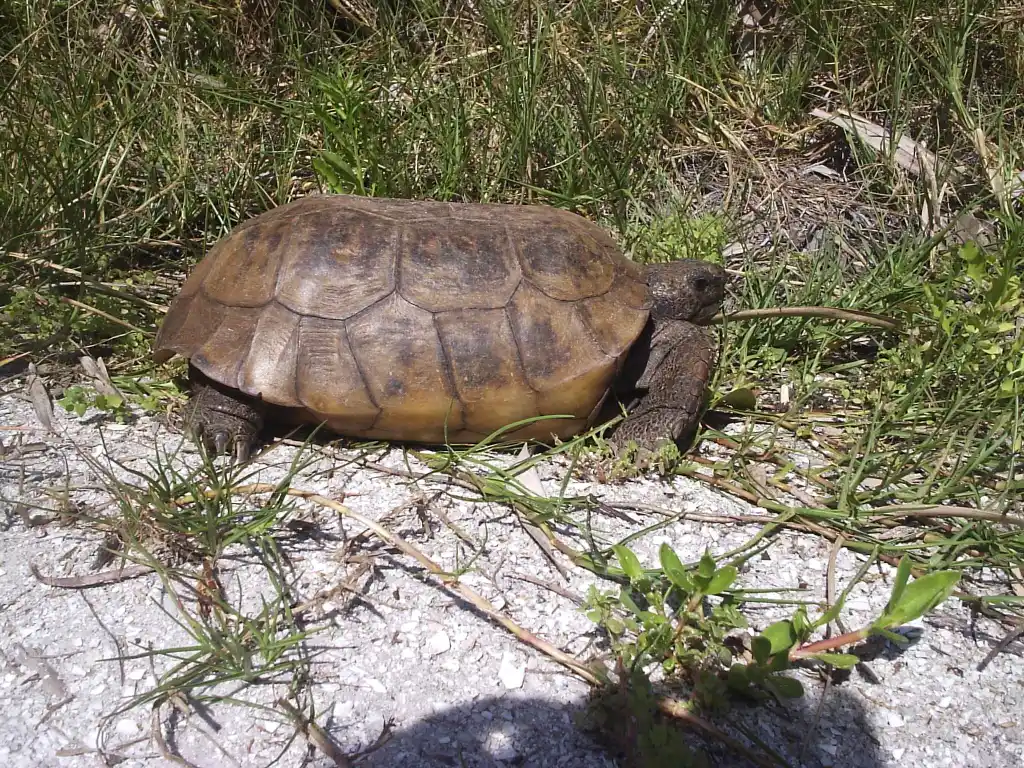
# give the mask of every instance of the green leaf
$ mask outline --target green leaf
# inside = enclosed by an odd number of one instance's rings
[[[711,556],[709,552],[706,550],[698,565],[697,570],[698,575],[705,579],[709,579],[715,574],[715,561]]]
[[[641,611],[641,610],[632,599],[627,589],[620,589],[619,596],[619,601],[623,607],[634,615],[638,615]]]
[[[760,685],[768,676],[768,672],[767,667],[763,664],[754,663],[754,664],[747,664],[746,674],[748,681],[754,685]]]
[[[791,619],[793,632],[796,637],[804,637],[809,633],[810,627],[810,623],[804,606],[798,606]]]
[[[737,568],[733,566],[725,566],[717,571],[712,577],[704,592],[709,595],[716,595],[726,590],[733,584],[738,574]]]
[[[158,398],[154,395],[147,395],[140,398],[138,402],[143,409],[147,411],[154,411],[158,409],[160,403]]]
[[[772,653],[771,646],[771,642],[768,638],[761,636],[755,636],[751,642],[751,651],[754,658],[757,663],[762,664],[766,663],[769,659]]]
[[[101,394],[96,396],[95,405],[98,409],[108,411],[115,410],[121,407],[124,401],[122,397],[118,395]]]
[[[909,646],[909,639],[903,635],[889,630],[883,627],[879,626],[880,621],[871,627],[872,631],[880,635],[899,647],[904,648]]]
[[[640,581],[644,576],[644,571],[640,562],[634,553],[626,547],[614,544],[612,548],[625,575],[632,581]]]
[[[694,589],[694,582],[676,554],[666,543],[662,543],[658,553],[663,571],[672,584],[687,593],[692,593]]]
[[[625,628],[623,622],[614,617],[608,617],[604,624],[608,631],[612,634],[617,635],[621,635]]]
[[[321,178],[325,181],[328,188],[332,190],[337,190],[342,189],[342,185],[338,176],[334,171],[330,164],[319,158],[314,158],[312,161],[313,168]]]
[[[357,172],[355,168],[338,154],[325,149],[321,153],[324,163],[338,175],[336,177],[345,183],[338,186],[342,189],[349,187],[361,193],[363,190],[363,185],[362,174]],[[316,162],[313,167],[317,167]]]
[[[741,664],[733,664],[729,669],[727,677],[727,682],[730,688],[740,691],[744,690],[749,684],[748,670],[746,666]]]
[[[770,653],[774,654],[792,647],[795,643],[797,639],[790,621],[779,621],[766,628],[759,636],[769,641],[770,645]]]
[[[756,396],[751,388],[742,387],[731,391],[722,397],[718,402],[719,405],[725,405],[733,409],[743,411],[752,411],[756,410],[757,403]]]
[[[900,561],[895,575],[893,589],[885,610],[888,612],[898,603],[908,582],[911,572],[911,562],[909,558],[904,556]]]
[[[648,611],[640,611],[637,615],[642,623],[649,628],[654,628],[662,626],[666,624],[668,620],[664,616]]]
[[[769,671],[776,673],[781,672],[790,668],[790,663],[788,653],[780,652],[771,657],[771,660],[768,666]]]
[[[931,611],[950,595],[959,580],[959,573],[952,571],[939,571],[924,575],[906,587],[895,601],[891,599],[886,611],[872,626],[892,627],[901,625],[918,618]]]
[[[861,660],[856,655],[840,653],[819,653],[805,657],[816,659],[837,668],[844,669],[848,669],[853,667]]]
[[[824,626],[833,621],[840,613],[842,606],[842,601],[840,600],[834,604],[820,617],[810,626],[811,629]]]
[[[779,675],[768,678],[765,682],[766,687],[768,687],[779,696],[785,698],[801,698],[804,694],[804,690],[802,684],[797,680],[787,676]]]

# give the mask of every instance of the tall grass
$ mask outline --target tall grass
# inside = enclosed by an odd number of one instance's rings
[[[292,3],[175,2],[163,5],[165,10],[82,0],[75,2],[7,2],[2,12],[4,43],[0,71],[0,250],[51,262],[100,282],[126,276],[145,284],[159,272],[184,268],[208,236],[220,235],[241,218],[285,199],[300,170],[295,158],[304,148],[302,116],[293,117],[292,97],[304,93],[299,71],[327,51],[322,43],[329,28],[319,13],[298,11]],[[69,272],[31,267],[13,257],[0,260],[0,304],[11,307],[2,336],[1,357],[59,329],[83,345],[115,330],[109,323],[83,323],[80,313],[56,302],[59,297],[85,298],[89,293],[82,284],[67,285]],[[151,329],[153,315],[114,302],[113,313],[130,312],[135,323]]]

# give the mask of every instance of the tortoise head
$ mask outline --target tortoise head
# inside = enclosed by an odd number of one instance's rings
[[[647,266],[648,283],[652,305],[651,314],[656,319],[672,319],[688,321],[697,324],[706,324],[718,311],[724,298],[726,274],[722,268],[709,262],[691,259],[682,259],[677,261]]]

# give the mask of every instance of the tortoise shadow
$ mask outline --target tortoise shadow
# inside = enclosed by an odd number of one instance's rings
[[[580,700],[568,705],[510,690],[501,696],[489,696],[439,711],[415,723],[395,730],[386,744],[358,762],[361,767],[384,768],[496,767],[504,765],[570,768],[616,768],[676,768],[678,761],[639,760],[626,754],[620,740],[610,735],[600,738],[579,725],[594,719],[584,716],[588,702]],[[815,695],[779,703],[773,699],[762,703],[731,696],[729,712],[719,717],[705,716],[713,724],[747,746],[753,743],[740,734],[746,732],[784,759],[782,764],[796,768],[880,768],[888,763],[878,752],[878,740],[870,729],[862,697],[855,694],[851,678],[854,673],[834,676],[823,705]],[[706,753],[710,765],[743,768],[757,764],[715,741],[707,741],[691,731],[682,734],[689,749]],[[396,559],[388,564],[432,588],[442,588],[418,569]],[[490,618],[458,595],[451,596],[456,605],[486,621]],[[328,721],[328,730],[333,736],[343,737],[345,726]],[[811,695],[818,690],[807,676],[794,669]],[[609,722],[623,721],[629,713],[616,710]],[[872,682],[858,678],[860,684]]]
[[[504,766],[527,766],[539,768],[626,768],[673,768],[682,764],[657,749],[643,760],[583,729],[585,701],[567,705],[511,691],[503,695],[484,697],[439,711],[411,725],[393,730],[383,745],[358,760],[363,768],[478,768]],[[741,727],[777,753],[785,765],[801,768],[844,766],[850,768],[879,768],[886,764],[868,727],[860,700],[842,686],[833,686],[823,707],[802,700],[784,705],[736,705],[715,724],[736,737]],[[744,768],[757,764],[735,752],[686,730],[682,736],[689,749],[705,754],[708,765]],[[326,728],[333,738],[344,738],[345,724],[329,721]]]

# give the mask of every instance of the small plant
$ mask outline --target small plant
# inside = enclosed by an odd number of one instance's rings
[[[629,716],[654,728],[643,692],[660,679],[665,690],[673,690],[682,682],[692,687],[691,705],[711,712],[726,709],[729,692],[749,698],[796,698],[804,695],[801,682],[785,674],[795,662],[815,661],[843,669],[857,664],[860,658],[837,650],[877,634],[902,645],[906,639],[892,630],[933,610],[950,595],[960,576],[955,572],[937,571],[923,575],[910,584],[911,562],[905,557],[898,566],[890,599],[881,616],[865,628],[823,641],[808,643],[812,634],[837,618],[847,592],[816,619],[809,619],[805,606],[799,606],[790,619],[776,622],[751,639],[747,649],[730,632],[748,626],[740,608],[744,593],[731,590],[738,574],[735,565],[719,566],[707,551],[694,567],[685,567],[671,547],[663,543],[659,551],[661,571],[647,571],[632,550],[618,544],[612,548],[619,567],[608,574],[626,580],[617,593],[590,588],[584,608],[588,617],[606,631],[619,669],[619,687],[626,681],[640,693],[628,700]]]
[[[992,379],[998,397],[1006,398],[1024,395],[1024,303],[1018,266],[1003,250],[985,250],[973,241],[958,249],[959,262],[952,278],[942,285],[923,285],[929,311],[936,322],[935,337],[922,340],[921,351],[926,361],[933,361],[947,345],[952,344],[962,351],[958,373]]]
[[[238,489],[254,479],[259,470],[229,463],[220,464],[203,452],[201,465],[191,470],[181,469],[174,456],[158,452],[145,473],[119,465],[141,482],[127,486],[97,464],[117,504],[117,514],[97,521],[101,528],[109,528],[122,544],[120,551],[125,558],[154,568],[178,610],[167,614],[192,641],[184,646],[148,649],[124,658],[161,658],[168,663],[156,687],[129,699],[113,716],[144,703],[160,703],[180,692],[197,701],[224,700],[215,690],[220,683],[241,681],[250,684],[271,681],[290,681],[297,686],[307,684],[309,659],[303,642],[317,630],[305,628],[291,610],[296,601],[277,539],[283,525],[295,512],[295,503],[286,493],[295,474],[303,469],[308,458],[300,452],[279,484],[261,496],[239,495]],[[231,547],[246,552],[259,563],[266,582],[256,608],[251,608],[237,585],[225,584],[220,561]],[[236,695],[230,700],[246,703]]]
[[[73,412],[77,416],[82,418],[89,408],[95,408],[113,416],[118,423],[125,423],[131,417],[131,411],[125,398],[118,394],[106,394],[97,392],[89,387],[76,385],[66,389],[64,395],[57,402],[69,412]]]
[[[321,77],[318,82],[325,105],[316,107],[314,112],[326,131],[327,148],[322,151],[320,156],[312,160],[313,167],[331,190],[338,193],[372,196],[378,192],[380,170],[372,159],[375,153],[380,151],[376,144],[376,136],[366,134],[372,127],[371,117],[374,113],[373,100],[362,81],[355,76],[339,74],[336,78]]]
[[[719,568],[707,552],[695,569],[685,569],[676,553],[665,543],[659,550],[662,571],[647,573],[633,551],[619,544],[612,548],[626,583],[616,592],[602,592],[592,585],[587,596],[587,616],[607,630],[614,650],[628,668],[644,668],[656,662],[666,674],[716,665],[732,654],[723,643],[727,631],[747,626],[732,595],[724,596],[715,607],[705,610],[705,598],[725,594],[736,578],[737,569],[730,565]]]
[[[661,262],[687,258],[711,261],[719,261],[722,248],[726,243],[726,222],[721,216],[709,214],[691,218],[680,211],[674,211],[667,215],[654,217],[651,222],[635,226],[635,234],[627,232],[627,237],[632,234],[633,243],[631,249],[636,260],[648,262]]]
[[[57,401],[63,408],[79,417],[83,416],[89,408],[95,408],[114,417],[118,423],[125,423],[132,418],[132,405],[150,413],[160,410],[163,403],[178,394],[177,388],[172,382],[162,383],[153,383],[143,382],[131,377],[113,377],[111,381],[114,386],[110,392],[101,392],[89,385],[74,385],[66,389],[62,397]]]
[[[632,440],[628,445],[621,449],[617,455],[612,456],[610,448],[602,447],[602,453],[609,457],[600,469],[602,482],[621,482],[638,477],[653,474],[663,477],[674,474],[684,462],[684,454],[674,442],[666,441],[654,451],[639,448]]]

